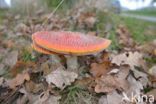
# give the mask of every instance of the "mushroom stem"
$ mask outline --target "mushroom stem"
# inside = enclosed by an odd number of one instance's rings
[[[75,72],[78,72],[78,68],[79,66],[78,61],[78,57],[77,56],[65,55],[66,59],[67,69]]]

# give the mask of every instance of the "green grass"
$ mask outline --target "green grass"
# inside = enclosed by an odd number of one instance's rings
[[[147,42],[149,42],[155,39],[156,39],[156,23],[137,19],[128,17],[121,17],[120,15],[112,14],[106,14],[102,13],[100,14],[101,15],[97,14],[98,18],[98,22],[99,21],[96,26],[96,29],[102,34],[104,34],[105,27],[105,24],[109,23],[107,22],[109,21],[112,25],[113,26],[111,30],[109,32],[109,37],[108,37],[111,41],[112,39],[112,43],[110,47],[111,50],[117,50],[122,48],[122,47],[118,42],[118,41],[116,33],[117,26],[122,25],[120,24],[125,25],[129,32],[130,32],[131,36],[135,42],[139,44],[143,44]]]
[[[145,43],[154,40],[152,39],[156,39],[156,23],[152,22],[150,22],[146,21],[133,18],[129,17],[122,17],[118,15],[112,15],[112,17],[114,24],[114,28],[117,28],[115,27],[121,24],[125,25],[128,29],[132,37],[135,41],[136,42],[140,44],[144,44]],[[115,39],[112,40],[116,41],[116,37],[117,36],[112,36],[110,37],[115,38]],[[115,34],[115,31],[111,32],[114,34]],[[150,31],[150,34],[147,32]],[[152,30],[150,29],[151,27],[152,29]],[[117,42],[113,42],[115,43]]]
[[[72,7],[76,0],[64,0],[64,1],[60,7],[57,9],[65,10],[63,9],[68,9]],[[57,7],[62,0],[45,0],[46,4],[47,2],[48,7],[52,8],[52,9]]]
[[[121,46],[118,42],[117,37],[115,33],[116,32],[112,30],[110,33],[109,38],[112,42],[109,48],[111,50],[117,50],[121,49]]]
[[[4,18],[4,15],[7,10],[3,9],[0,9],[0,24]]]
[[[36,61],[36,57],[33,57],[32,55],[28,50],[24,49],[22,55],[22,59],[24,62],[31,61]]]
[[[113,27],[112,28],[109,32],[108,30],[109,34],[109,37],[106,38],[108,38],[112,41],[111,46],[108,48],[112,50],[116,50],[120,49],[120,46],[118,42],[117,37],[115,32],[116,26],[117,25],[116,22],[118,23],[118,18],[119,20],[118,16],[116,19],[114,15],[114,17],[113,19],[110,13],[111,12],[105,12],[99,11],[95,14],[97,15],[97,19],[98,23],[97,21],[95,28],[95,31],[98,31],[99,35],[99,36],[104,37],[106,36],[104,36],[106,28],[108,24],[112,24]]]
[[[130,32],[132,36],[135,41],[142,44],[143,43],[150,41],[154,39],[156,39],[156,34],[155,32],[149,35],[147,32],[147,30],[151,27],[155,28],[156,30],[156,23],[144,21],[144,20],[135,19],[135,18],[124,17],[123,19],[122,17],[122,22],[126,25]]]
[[[125,13],[130,13],[139,15],[152,16],[156,16],[156,9],[154,8],[144,8],[146,9],[142,9],[134,11],[128,11]]]
[[[147,57],[145,58],[144,58],[146,62],[147,62],[150,67],[153,67],[151,66],[155,65],[156,61],[156,58],[154,57]]]
[[[95,97],[88,91],[81,87],[77,85],[74,85],[69,87],[63,92],[62,96],[63,94],[61,101],[61,103],[59,104],[93,104],[97,103],[97,101]]]

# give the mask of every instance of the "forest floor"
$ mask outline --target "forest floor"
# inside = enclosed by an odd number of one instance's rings
[[[156,23],[128,17],[123,17],[117,14],[92,10],[79,10],[70,10],[70,12],[66,14],[61,13],[56,13],[52,18],[48,19],[50,13],[46,13],[43,11],[36,11],[36,13],[32,15],[27,15],[15,14],[8,12],[0,13],[0,103],[3,104],[130,104],[134,103],[147,104],[147,102],[153,102],[156,98]],[[109,48],[96,55],[90,55],[78,57],[78,71],[70,71],[67,67],[66,60],[64,56],[42,54],[35,51],[31,48],[32,39],[31,37],[33,33],[44,30],[49,31],[76,31],[91,35],[110,39],[112,43]],[[147,99],[142,99],[142,95],[147,95]],[[48,20],[44,26],[42,25],[46,20]],[[135,98],[131,96],[135,94]],[[73,64],[72,62],[67,64]]]

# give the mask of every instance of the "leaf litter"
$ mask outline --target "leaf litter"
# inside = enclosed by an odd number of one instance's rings
[[[23,83],[25,82],[23,81],[29,81],[30,79],[30,77],[28,73],[24,73],[22,74],[18,74],[14,79],[8,80],[8,84],[10,88],[15,89],[15,88]]]
[[[135,66],[140,66],[141,64],[141,60],[143,60],[143,57],[141,53],[137,52],[124,52],[126,53],[122,53],[118,55],[113,56],[115,57],[112,56],[112,63],[114,63],[119,66],[122,65],[128,64],[131,68],[132,69],[134,69]]]
[[[52,72],[48,75],[45,77],[47,82],[50,84],[52,83],[56,85],[56,87],[61,88],[59,89],[64,89],[67,85],[71,85],[71,83],[75,81],[75,79],[79,76],[77,74],[73,72],[65,71],[62,69],[59,68],[57,69],[56,70]]]
[[[127,80],[126,79],[129,73],[129,68],[125,67],[122,67],[122,68],[118,70],[120,71],[114,74],[110,74],[104,75],[99,78],[98,78],[94,81],[97,83],[95,87],[95,92],[99,93],[101,92],[106,93],[111,92],[117,90],[117,89],[122,91],[123,89],[123,91],[128,89],[129,84]]]

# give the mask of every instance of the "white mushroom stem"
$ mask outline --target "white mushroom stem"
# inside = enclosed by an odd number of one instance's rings
[[[78,57],[77,56],[65,55],[66,59],[67,69],[75,72],[78,72],[78,68],[79,66],[78,61]]]

